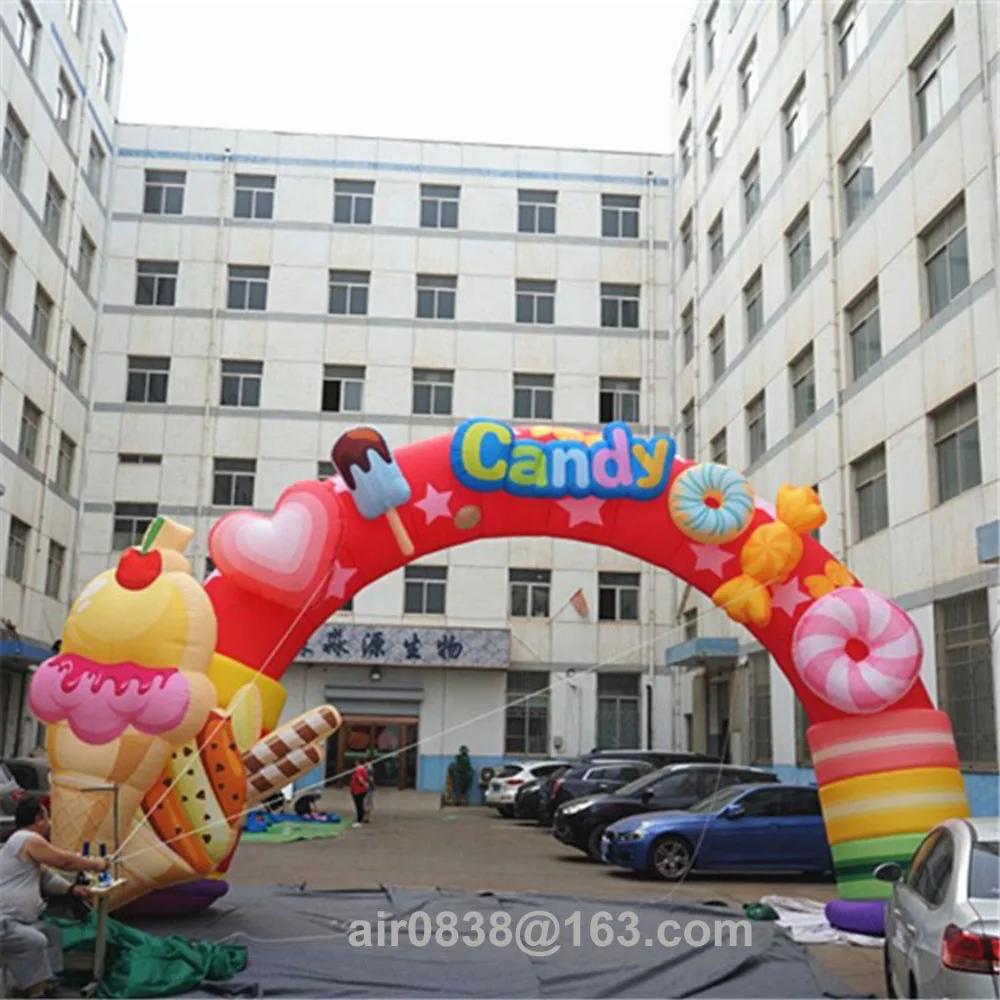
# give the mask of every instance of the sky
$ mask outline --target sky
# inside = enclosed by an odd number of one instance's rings
[[[448,3],[312,0],[118,0],[128,28],[119,119],[125,122],[183,125],[650,152],[670,152],[670,74],[695,6],[694,0],[596,3],[459,1]]]

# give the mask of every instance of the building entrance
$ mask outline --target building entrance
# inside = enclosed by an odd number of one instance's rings
[[[327,781],[338,787],[344,787],[349,782],[350,772],[360,762],[374,756],[375,786],[403,789],[416,788],[418,757],[416,745],[418,738],[418,718],[411,716],[344,716],[343,726],[329,739],[327,755]]]

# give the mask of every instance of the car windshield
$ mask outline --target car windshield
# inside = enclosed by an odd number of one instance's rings
[[[705,814],[716,812],[741,795],[746,790],[738,785],[717,792],[688,808],[688,812]]]
[[[1000,899],[1000,852],[1000,841],[980,841],[975,844],[971,854],[968,895],[971,899],[990,900]]]
[[[641,793],[644,789],[651,785],[658,779],[666,776],[669,772],[666,768],[650,772],[621,787],[612,794],[623,796],[634,796]]]

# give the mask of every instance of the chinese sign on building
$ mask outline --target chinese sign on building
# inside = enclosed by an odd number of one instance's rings
[[[508,668],[510,660],[510,636],[507,630],[447,628],[412,628],[345,625],[326,625],[315,632],[299,654],[298,660],[308,663],[375,663],[390,666],[442,666],[476,668]]]

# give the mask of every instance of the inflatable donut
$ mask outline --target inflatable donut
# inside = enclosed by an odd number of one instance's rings
[[[875,714],[900,700],[918,679],[922,658],[922,642],[910,617],[897,606],[874,592],[861,588],[841,588],[819,599],[807,609],[795,628],[792,640],[793,666],[807,688],[830,705],[848,714]]]
[[[755,511],[753,490],[745,478],[727,467],[713,462],[690,466],[676,478],[669,492],[669,508],[673,522],[684,535],[702,544],[724,544],[734,539],[747,528]]]

